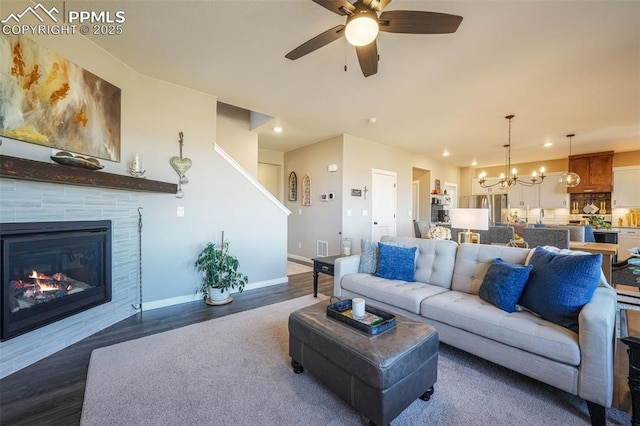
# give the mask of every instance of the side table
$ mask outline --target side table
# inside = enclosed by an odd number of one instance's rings
[[[336,255],[337,256],[320,257],[312,259],[313,263],[313,275],[314,297],[317,297],[318,285],[318,274],[323,273],[332,276],[334,275],[334,261],[342,256]]]
[[[626,309],[620,309],[620,333],[621,341],[628,346],[629,365],[628,382],[631,394],[632,412],[632,425],[636,426],[640,426],[640,331],[633,328],[631,323],[637,324],[640,320],[640,312],[636,310]]]

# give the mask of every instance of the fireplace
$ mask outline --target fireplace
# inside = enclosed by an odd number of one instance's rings
[[[1,337],[3,341],[107,302],[111,301],[111,221],[73,221],[69,222],[12,223],[0,224],[1,274]]]

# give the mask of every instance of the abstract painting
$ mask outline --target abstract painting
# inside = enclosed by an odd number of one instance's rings
[[[0,136],[113,161],[120,161],[120,145],[121,89],[69,61],[48,49],[23,36],[9,35],[0,35],[0,121]]]

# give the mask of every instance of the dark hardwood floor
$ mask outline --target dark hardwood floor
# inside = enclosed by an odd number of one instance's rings
[[[199,301],[148,311],[130,317],[36,363],[0,380],[0,425],[77,425],[80,421],[88,366],[91,352],[95,349],[208,320],[311,294],[313,290],[313,280],[311,272],[300,274],[289,276],[289,283],[251,290],[234,295],[234,301],[227,305],[212,307]],[[331,296],[333,287],[333,278],[320,273],[319,280],[319,293]]]

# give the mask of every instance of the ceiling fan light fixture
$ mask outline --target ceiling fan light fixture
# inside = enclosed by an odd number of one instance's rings
[[[366,46],[375,40],[379,31],[378,19],[376,13],[367,9],[359,9],[346,19],[347,21],[345,31],[345,37],[349,43],[355,46]]]

